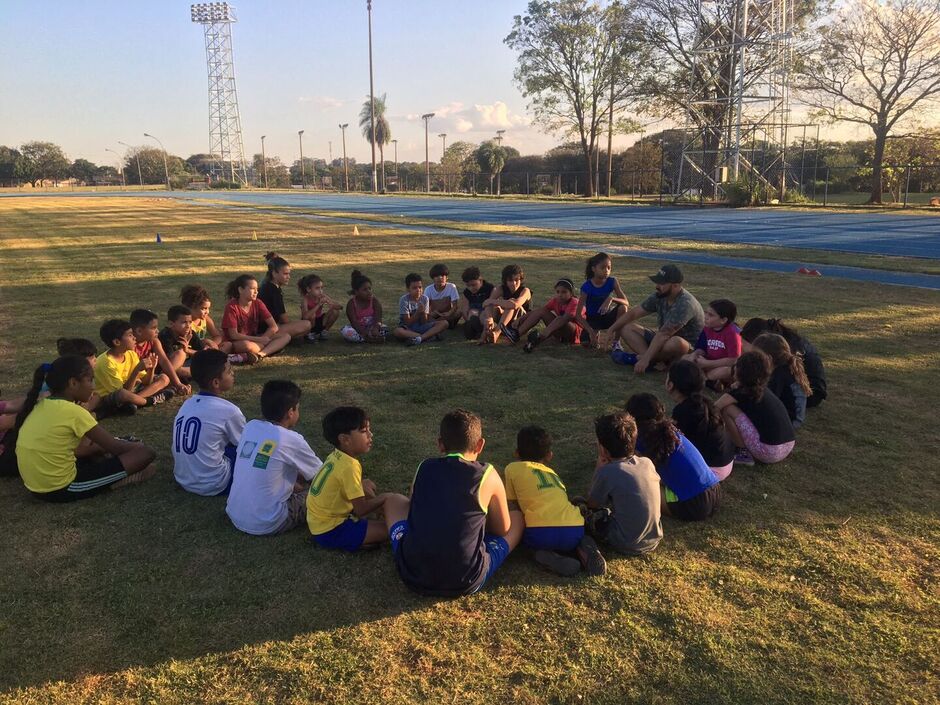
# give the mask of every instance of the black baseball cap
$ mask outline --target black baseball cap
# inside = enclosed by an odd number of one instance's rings
[[[667,264],[662,266],[656,274],[649,277],[655,284],[673,283],[677,284],[683,282],[683,276],[680,270],[676,265]]]

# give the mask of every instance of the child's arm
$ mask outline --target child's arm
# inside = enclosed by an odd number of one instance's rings
[[[137,384],[140,373],[146,371],[146,373],[140,381],[145,385],[150,384],[153,378],[156,366],[157,357],[152,353],[144,359],[141,359],[132,371],[127,380],[124,381],[123,388],[132,392]]]
[[[312,314],[314,307],[309,307],[306,296],[302,296],[300,302],[300,319],[311,320],[311,324],[314,320]]]
[[[706,370],[711,369],[715,369],[727,367],[733,367],[738,358],[736,357],[726,357],[715,360],[708,360],[703,358],[698,360],[697,361],[699,367]]]
[[[177,391],[188,393],[191,387],[182,383],[176,373],[176,371],[165,352],[162,344],[157,337],[153,342],[153,346],[161,369],[167,374],[170,379],[170,384],[175,387]]]
[[[278,334],[279,329],[277,321],[273,317],[269,316],[265,321],[267,327],[264,332],[264,336],[260,336],[260,339],[269,339]]]
[[[208,314],[205,318],[206,322],[207,333],[208,337],[217,343],[221,342],[222,338],[221,334],[216,327],[213,320]]]
[[[722,411],[726,408],[732,406],[737,405],[737,401],[733,395],[725,393],[720,396],[715,402],[715,407],[718,412]]]
[[[390,493],[381,493],[371,497],[365,496],[350,500],[353,506],[353,511],[357,517],[362,518],[366,517],[377,509],[383,506]]]
[[[504,484],[495,469],[488,473],[481,493],[486,502],[488,509],[486,521],[486,531],[503,537],[509,532],[511,525],[511,519]]]
[[[627,297],[623,291],[619,282],[615,277],[614,279],[613,294],[615,295],[610,298],[610,302],[616,304],[621,304],[626,307],[629,307],[629,302]]]

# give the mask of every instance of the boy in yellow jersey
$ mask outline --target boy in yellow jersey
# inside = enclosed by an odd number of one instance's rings
[[[129,321],[111,318],[100,327],[100,337],[108,349],[98,357],[94,369],[95,391],[101,399],[95,411],[99,420],[117,413],[132,413],[138,408],[162,403],[173,396],[173,390],[166,389],[170,378],[156,370],[157,358],[152,354],[141,360],[135,351],[136,339]]]
[[[315,542],[322,547],[353,552],[365,546],[380,543],[388,539],[386,522],[381,519],[367,519],[368,515],[382,507],[389,493],[376,495],[376,486],[372,481],[362,478],[362,468],[359,458],[372,448],[372,435],[369,419],[364,409],[357,407],[337,407],[323,418],[323,437],[336,448],[326,459],[322,468],[312,482],[306,500],[308,526]]]
[[[526,426],[518,432],[516,456],[519,460],[506,466],[505,471],[506,496],[510,507],[522,509],[525,519],[524,544],[535,550],[535,560],[553,571],[563,575],[574,575],[583,569],[591,575],[603,575],[606,570],[606,563],[593,539],[585,534],[583,518],[579,509],[569,501],[565,487],[558,475],[547,465],[553,458],[551,436],[540,426]]]

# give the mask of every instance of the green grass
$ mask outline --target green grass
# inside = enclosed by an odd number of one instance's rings
[[[452,602],[416,597],[401,585],[386,549],[349,557],[312,549],[301,531],[266,539],[243,536],[226,521],[223,498],[197,498],[174,487],[168,437],[177,402],[104,425],[115,432],[142,435],[158,452],[159,476],[148,483],[67,507],[32,502],[17,480],[0,481],[4,534],[0,552],[0,703],[355,703],[364,702],[555,703],[929,703],[938,702],[938,453],[931,389],[940,360],[940,293],[687,265],[688,288],[703,301],[722,295],[737,301],[742,316],[782,315],[816,342],[827,363],[832,398],[811,414],[790,460],[773,468],[736,470],[726,482],[725,504],[713,521],[692,526],[665,519],[665,540],[647,559],[611,558],[606,578],[566,580],[541,572],[524,549],[513,555],[482,594]],[[242,271],[263,272],[262,253],[274,247],[292,262],[295,277],[316,270],[338,298],[354,265],[371,276],[390,319],[404,274],[445,260],[455,274],[473,262],[493,280],[504,263],[521,262],[539,301],[559,276],[578,277],[583,259],[567,251],[518,249],[508,242],[484,242],[360,226],[361,237],[352,238],[351,227],[147,199],[20,199],[0,201],[0,315],[4,322],[0,364],[2,393],[24,389],[35,364],[52,357],[57,336],[95,337],[100,321],[145,304],[163,313],[185,283],[200,281],[215,295],[214,314],[221,315],[223,283]],[[661,374],[639,377],[589,351],[544,347],[529,357],[507,346],[479,348],[452,334],[444,343],[413,348],[350,346],[334,337],[323,345],[292,347],[257,368],[240,370],[232,400],[256,417],[260,387],[267,378],[290,377],[303,387],[301,430],[325,457],[318,421],[331,406],[350,402],[368,407],[377,439],[364,469],[383,489],[404,491],[419,460],[435,452],[435,425],[444,411],[460,404],[483,415],[487,459],[500,467],[511,459],[515,432],[524,423],[539,422],[555,434],[556,467],[573,494],[586,489],[594,457],[591,419],[638,391],[662,392]],[[649,292],[649,262],[617,257],[613,270],[634,302]]]

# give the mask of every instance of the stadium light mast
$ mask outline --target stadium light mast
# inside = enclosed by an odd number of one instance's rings
[[[160,140],[154,136],[145,132],[143,137],[147,137],[155,140],[160,146],[163,152],[163,158],[165,170],[165,181],[167,190],[170,190],[170,184],[168,172],[168,165],[166,148]]]
[[[298,133],[299,141],[300,157],[300,161],[302,181],[302,189],[306,190],[306,186],[305,165],[303,155],[303,143],[302,138],[305,130],[299,130]]]
[[[266,135],[262,135],[261,138],[262,160],[264,185],[265,189],[268,189],[268,173],[266,160],[265,147],[265,143]]]
[[[497,130],[495,140],[500,148],[503,138],[503,136],[506,131],[507,130]]]
[[[202,24],[204,29],[208,73],[210,173],[215,177],[228,176],[232,182],[248,185],[248,180],[237,99],[231,30],[231,24],[237,21],[233,6],[225,2],[191,4],[191,22]]]
[[[446,194],[447,190],[447,176],[444,170],[444,159],[446,152],[446,141],[447,133],[441,133],[437,136],[442,139],[442,149],[441,168],[442,178],[443,176],[444,191]]]
[[[118,144],[125,146],[129,150],[133,149],[138,171],[139,183],[140,186],[143,186],[142,173],[139,160],[139,155],[136,149],[137,148],[133,148],[128,144],[118,140]]]
[[[372,51],[372,0],[367,0],[368,24],[369,73],[370,91],[370,120],[371,130],[370,134],[372,169],[372,193],[378,193],[375,142],[376,135],[375,128],[375,110]]]
[[[434,117],[435,113],[426,113],[421,116],[421,118],[425,123],[425,135],[426,157],[426,192],[430,194],[430,178],[429,155],[429,137],[428,132],[429,120]]]
[[[344,123],[338,125],[341,130],[342,134],[343,159],[344,175],[344,190],[348,192],[349,190],[348,169],[348,165],[346,149],[345,131],[348,126],[348,123]]]

